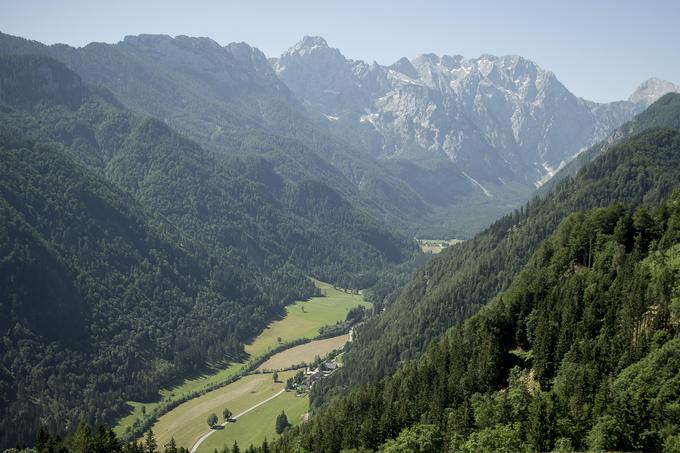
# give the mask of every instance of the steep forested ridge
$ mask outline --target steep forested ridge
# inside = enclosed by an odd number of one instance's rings
[[[415,451],[420,452],[454,451],[481,452],[576,450],[674,452],[680,445],[680,225],[680,191],[655,207],[627,208],[620,204],[569,215],[549,238],[541,244],[513,283],[471,318],[448,331],[441,339],[430,344],[423,356],[400,369],[394,375],[341,396],[316,413],[308,423],[290,431],[271,451],[298,451],[331,452],[354,448],[383,449],[387,452]],[[674,155],[680,153],[680,135],[676,132],[654,131],[657,140],[674,140]],[[644,154],[643,141],[631,142]],[[669,148],[661,148],[666,158],[670,158]]]
[[[260,158],[241,159],[208,152],[158,121],[126,111],[107,90],[83,84],[78,76],[55,59],[33,56],[0,56],[0,210],[1,351],[0,360],[0,445],[31,440],[38,425],[54,431],[72,430],[78,421],[112,421],[127,399],[152,398],[160,386],[213,362],[234,359],[242,354],[241,342],[255,335],[291,301],[311,295],[315,290],[304,274],[350,286],[373,281],[372,274],[407,258],[416,246],[357,209],[322,182],[305,180],[291,181],[276,173],[270,163]]]
[[[401,292],[395,303],[380,316],[374,318],[357,329],[355,339],[344,360],[348,365],[313,390],[313,403],[318,406],[334,394],[392,373],[401,362],[417,357],[432,339],[436,338],[450,327],[468,317],[495,295],[506,288],[534,251],[540,242],[552,233],[561,220],[573,212],[620,202],[627,206],[658,203],[680,183],[680,157],[677,146],[677,130],[657,129],[645,132],[613,147],[585,168],[575,178],[566,178],[551,194],[534,200],[525,207],[499,220],[473,239],[449,248],[418,271]],[[665,109],[669,99],[680,98],[680,95],[669,95],[660,102],[664,113],[658,123],[677,124],[680,108]],[[646,113],[653,116],[658,104],[653,104]]]

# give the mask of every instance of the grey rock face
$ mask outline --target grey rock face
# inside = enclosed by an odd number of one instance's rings
[[[680,86],[674,84],[670,82],[656,78],[650,78],[638,86],[634,93],[629,97],[629,101],[634,103],[642,109],[646,108],[662,96],[670,92],[680,92]]]
[[[672,84],[654,79],[644,83],[628,101],[600,104],[576,97],[549,71],[522,57],[485,55],[470,59],[459,56],[424,54],[410,60],[403,58],[389,67],[346,59],[337,49],[329,47],[323,38],[307,37],[272,62],[278,75],[308,108],[324,115],[332,126],[351,136],[373,154],[384,159],[404,159],[419,163],[447,161],[456,165],[464,176],[488,196],[502,193],[506,184],[513,182],[531,188],[539,186],[581,151],[594,144],[666,92],[680,90]]]

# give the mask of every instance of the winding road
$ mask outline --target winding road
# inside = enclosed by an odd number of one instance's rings
[[[270,397],[262,401],[240,413],[230,418],[233,420],[237,419],[264,404],[270,401],[284,393],[286,389],[282,389],[277,393]],[[211,435],[218,431],[218,430],[211,429],[210,431],[201,436],[191,448],[190,453],[196,453],[200,445],[204,441]],[[224,421],[220,426],[226,426],[229,422]]]

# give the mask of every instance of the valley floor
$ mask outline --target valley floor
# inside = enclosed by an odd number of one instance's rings
[[[242,413],[278,394],[285,389],[285,380],[293,376],[295,371],[280,372],[279,382],[274,382],[271,374],[259,374],[246,376],[233,383],[182,404],[160,418],[152,427],[159,445],[166,445],[173,436],[178,444],[190,449],[205,433],[210,432],[206,420],[210,414],[216,413],[222,422],[222,410],[227,407],[233,414],[237,415]]]
[[[242,450],[251,445],[260,445],[264,439],[273,440],[278,436],[275,431],[276,417],[284,410],[291,425],[296,425],[302,422],[304,417],[308,410],[309,400],[307,395],[298,396],[293,392],[284,392],[238,418],[236,423],[229,423],[221,430],[217,430],[203,441],[193,453],[212,453],[216,448],[219,452],[224,446],[231,448],[236,441]]]
[[[159,417],[152,426],[159,445],[164,446],[173,437],[178,445],[191,448],[201,436],[209,431],[206,420],[212,412],[220,417],[225,407],[237,415],[276,395],[284,389],[286,380],[297,372],[290,368],[299,368],[301,364],[313,362],[317,357],[323,357],[334,350],[341,349],[349,338],[346,334],[330,338],[317,340],[290,348],[275,354],[257,368],[256,374],[246,375],[232,383],[192,398]],[[186,381],[171,389],[164,389],[159,392],[160,400],[153,402],[130,402],[132,412],[120,421],[115,430],[123,435],[135,422],[149,416],[155,408],[170,401],[183,399],[195,392],[211,387],[235,377],[254,361],[268,354],[281,345],[303,339],[311,339],[318,336],[320,328],[344,320],[349,310],[359,305],[370,307],[360,294],[353,294],[319,281],[314,281],[324,295],[305,301],[299,301],[286,307],[286,315],[283,319],[272,322],[253,342],[244,348],[251,358],[248,362],[214,367],[214,372]],[[235,440],[245,446],[260,442],[266,437],[272,440],[276,416],[283,410],[287,412],[290,424],[295,424],[306,411],[308,404],[308,396],[297,397],[294,393],[286,392],[253,410],[208,438],[206,445],[221,444]],[[274,382],[271,372],[279,370],[278,382]],[[270,418],[272,423],[262,423]]]

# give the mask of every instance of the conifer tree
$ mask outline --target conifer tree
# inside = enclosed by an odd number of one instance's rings
[[[276,426],[275,426],[277,434],[281,434],[289,425],[289,423],[285,411],[283,411],[278,415],[276,419]]]
[[[175,437],[171,437],[171,439],[166,451],[168,452],[166,453],[178,453],[175,439],[173,438]]]
[[[157,444],[154,433],[150,428],[145,437],[145,443],[144,447],[145,453],[157,453]]]
[[[90,427],[84,422],[81,422],[76,431],[72,439],[71,446],[74,453],[90,453],[91,450],[92,436]]]

